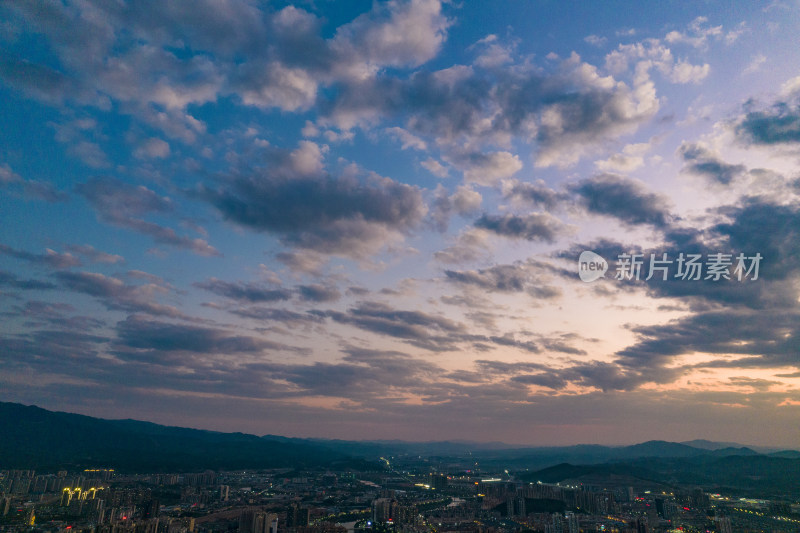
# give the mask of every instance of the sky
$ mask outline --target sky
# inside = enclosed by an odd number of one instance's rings
[[[0,399],[106,418],[132,418],[213,430],[321,438],[500,441],[528,446],[703,439],[782,447],[800,446],[800,50],[800,2],[564,2],[533,0],[441,2],[437,0],[259,2],[248,0],[146,2],[19,0],[0,5]]]

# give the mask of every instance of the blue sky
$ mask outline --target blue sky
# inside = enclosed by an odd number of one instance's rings
[[[220,2],[14,2],[0,7],[0,380],[3,399],[110,418],[129,417],[202,428],[315,437],[497,440],[530,444],[611,443],[702,438],[784,446],[798,443],[800,320],[800,84],[797,3],[576,3],[523,1],[442,3],[437,1],[265,3],[229,0]],[[680,279],[678,257],[696,253],[705,267],[719,253],[730,255],[725,278]],[[668,279],[621,279],[621,254],[641,254],[645,275],[652,257],[671,259]],[[605,277],[587,284],[578,277],[578,256],[591,249],[610,263]],[[761,269],[737,280],[738,254]]]

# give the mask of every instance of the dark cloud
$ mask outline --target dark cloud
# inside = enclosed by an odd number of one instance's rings
[[[546,213],[535,213],[524,216],[520,216],[511,214],[499,215],[484,214],[474,223],[475,227],[485,229],[500,235],[512,238],[520,238],[532,241],[554,242],[556,238],[564,233],[566,229],[563,223],[559,220]]]
[[[122,227],[150,236],[158,243],[185,249],[204,256],[218,256],[219,252],[202,239],[178,235],[173,229],[139,218],[143,215],[152,213],[163,214],[173,212],[174,204],[169,198],[160,196],[152,190],[145,187],[132,185],[113,178],[92,178],[85,183],[76,186],[77,192],[86,198],[93,207],[101,220]]]
[[[455,194],[449,195],[448,190],[439,184],[434,193],[434,197],[429,217],[432,224],[438,231],[443,232],[447,230],[450,219],[453,215],[467,216],[477,214],[482,201],[482,196],[477,192],[466,186],[461,186],[457,188]]]
[[[603,174],[583,180],[569,188],[580,197],[584,206],[589,212],[614,217],[629,225],[648,224],[660,228],[668,227],[671,219],[668,202],[666,198],[648,191],[645,185],[635,180],[614,174]]]
[[[498,265],[484,269],[464,271],[445,270],[445,276],[448,281],[474,286],[490,292],[514,292],[519,293],[526,292],[538,299],[551,299],[560,296],[561,292],[557,287],[545,285],[537,274],[539,270],[538,265],[529,263],[517,263],[509,265]]]
[[[384,304],[373,302],[366,302],[345,312],[330,311],[326,314],[336,322],[352,325],[367,331],[402,339],[414,345],[433,351],[445,351],[454,349],[456,343],[464,339],[467,331],[463,325],[441,316],[415,311],[396,310]]]
[[[105,343],[109,341],[107,337],[69,330],[58,329],[54,330],[43,329],[0,338],[0,362],[7,368],[32,368],[41,374],[56,372],[80,379],[93,372],[93,366],[99,362],[97,356]]]
[[[182,315],[175,307],[161,304],[156,301],[156,296],[168,292],[169,289],[162,285],[155,283],[150,283],[139,285],[130,285],[117,278],[90,272],[70,272],[63,271],[55,273],[55,277],[63,287],[78,292],[97,298],[109,309],[177,317]]]
[[[326,363],[318,362],[308,365],[274,365],[269,368],[273,378],[285,380],[298,387],[302,395],[344,397],[351,401],[359,401],[382,402],[396,393],[407,393],[411,391],[421,393],[443,371],[436,365],[401,352],[370,349],[348,346],[343,348],[344,357],[340,363]]]
[[[29,290],[47,290],[56,288],[56,285],[49,282],[32,279],[22,279],[11,273],[4,271],[0,271],[0,285],[11,287],[16,289]]]
[[[123,257],[115,254],[111,254],[97,250],[90,245],[70,245],[66,248],[71,252],[77,253],[92,262],[97,263],[115,264],[122,263],[125,261]]]
[[[73,81],[59,71],[47,66],[32,63],[26,59],[6,56],[0,63],[0,77],[10,86],[19,91],[51,104],[59,104],[64,100],[65,96],[75,89]]]
[[[747,168],[743,165],[733,165],[725,162],[715,154],[708,149],[697,143],[683,143],[679,148],[678,152],[687,164],[684,168],[685,171],[706,177],[721,184],[726,185],[730,184],[736,177],[744,173]]]
[[[0,254],[4,254],[22,260],[56,269],[61,269],[80,266],[81,261],[70,253],[61,253],[48,249],[42,254],[37,254],[15,249],[0,243]]]
[[[29,328],[45,327],[76,331],[86,331],[99,328],[105,325],[103,321],[92,317],[69,315],[76,310],[72,305],[63,303],[38,301],[26,301],[22,306],[13,306],[11,312],[3,313],[7,316],[18,316],[27,319],[25,326]]]
[[[239,283],[227,282],[215,278],[211,278],[203,282],[197,282],[193,284],[194,286],[224,297],[239,301],[250,302],[254,303],[265,302],[284,301],[290,299],[293,295],[292,291],[281,288],[269,288],[253,283]]]
[[[313,314],[305,313],[299,313],[291,310],[260,307],[251,307],[247,308],[239,308],[228,310],[232,314],[243,317],[256,319],[261,321],[272,322],[283,324],[290,326],[296,326],[311,323],[318,323],[323,321],[322,317]]]
[[[130,317],[117,325],[117,338],[115,345],[118,351],[127,348],[156,352],[191,352],[201,354],[221,353],[259,353],[266,349],[279,347],[276,343],[247,336],[232,335],[224,330],[219,329],[153,321],[135,317]]]
[[[674,259],[680,251],[700,253],[704,259],[721,248],[728,252],[742,251],[749,258],[757,253],[762,255],[757,281],[744,277],[742,281],[731,275],[732,279],[716,282],[709,280],[688,281],[652,279],[647,285],[648,294],[655,297],[680,297],[686,300],[693,312],[690,316],[661,325],[632,328],[639,338],[635,344],[619,352],[619,363],[633,370],[650,369],[648,376],[657,375],[677,356],[698,352],[723,355],[736,354],[737,358],[721,358],[699,366],[741,368],[798,365],[796,345],[800,334],[797,324],[800,311],[798,284],[800,280],[800,264],[796,261],[800,250],[798,234],[800,226],[800,207],[793,205],[781,205],[757,198],[748,198],[738,205],[720,209],[730,220],[711,226],[707,231],[708,245],[702,245],[701,230],[695,230],[695,236],[690,236],[688,231],[678,232],[668,252]]]
[[[309,285],[301,285],[297,287],[301,298],[306,301],[319,302],[329,302],[336,301],[341,298],[341,293],[334,287],[317,284],[313,284]]]
[[[753,110],[746,112],[744,116],[737,124],[735,130],[738,137],[748,143],[764,145],[773,145],[800,142],[800,106],[795,102],[777,102],[771,108],[760,110]]]
[[[588,149],[608,139],[634,129],[642,122],[652,117],[658,109],[658,103],[651,91],[636,91],[621,83],[609,83],[598,75],[595,68],[574,56],[563,61],[555,71],[546,72],[536,69],[506,69],[501,72],[464,66],[455,66],[435,72],[417,72],[406,80],[384,77],[346,85],[335,95],[335,99],[322,107],[332,122],[346,130],[361,122],[373,121],[378,117],[408,116],[407,127],[414,134],[435,139],[442,145],[450,148],[457,159],[464,145],[497,144],[496,140],[514,136],[534,142],[538,148],[537,164],[544,166],[574,163]],[[469,172],[469,162],[463,162],[465,174]],[[502,177],[510,177],[510,168]]]
[[[511,335],[505,335],[503,336],[490,336],[487,340],[497,345],[502,346],[518,348],[531,353],[538,353],[541,351],[539,346],[535,342],[529,341],[521,341],[516,339]]]
[[[559,390],[563,389],[568,385],[567,381],[557,375],[557,373],[542,373],[538,374],[526,374],[512,377],[511,381],[527,385],[534,385]]]
[[[455,282],[473,285],[489,291],[510,292],[522,292],[530,281],[531,275],[527,268],[521,265],[499,265],[485,269],[469,271],[460,271],[446,270],[445,273],[447,279]]]
[[[26,197],[37,199],[52,203],[68,200],[68,195],[58,190],[50,183],[34,180],[28,180],[24,179],[16,173],[5,163],[0,166],[0,186],[6,187],[21,194]]]
[[[539,181],[532,183],[517,181],[504,185],[503,190],[504,198],[516,203],[530,206],[536,209],[542,209],[549,212],[555,209],[562,203],[569,199],[569,195],[565,193],[556,191],[547,186],[543,181]]]
[[[362,257],[382,247],[391,237],[406,233],[419,224],[425,214],[426,208],[419,189],[387,178],[372,177],[363,182],[351,177],[327,175],[322,169],[317,145],[306,143],[290,154],[281,152],[273,154],[274,169],[232,175],[216,189],[203,189],[199,194],[216,206],[225,218],[249,228],[275,234],[286,244],[325,253]]]

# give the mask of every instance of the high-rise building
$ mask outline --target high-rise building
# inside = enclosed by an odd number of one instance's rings
[[[726,517],[720,517],[715,519],[717,527],[717,533],[732,533],[732,526],[730,518]]]
[[[294,502],[287,510],[287,519],[286,526],[290,528],[294,528],[306,526],[309,524],[310,518],[310,509],[302,507],[298,504]]]
[[[396,501],[388,498],[379,498],[374,500],[372,505],[373,511],[373,522],[378,523],[384,523],[390,521],[394,521],[398,504]]]
[[[268,513],[258,508],[245,509],[240,515],[239,522],[239,529],[240,533],[277,533],[278,523],[278,518],[276,514],[272,513]]]
[[[565,512],[565,519],[568,533],[579,533],[579,524],[578,517],[574,513],[570,512]]]

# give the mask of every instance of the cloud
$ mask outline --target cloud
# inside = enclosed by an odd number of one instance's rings
[[[791,144],[800,142],[800,90],[790,98],[777,101],[770,107],[762,109],[752,109],[753,105],[747,106],[750,107],[734,126],[737,137],[747,144],[760,145],[776,145]]]
[[[166,293],[170,290],[162,284],[152,282],[140,285],[130,285],[117,278],[90,272],[72,272],[63,271],[55,273],[55,277],[64,288],[91,296],[102,302],[108,309],[167,316],[178,317],[182,315],[175,307],[161,304],[155,301],[157,295]]]
[[[91,178],[86,183],[78,184],[75,189],[93,206],[100,220],[150,236],[158,243],[173,246],[191,251],[201,256],[219,256],[219,252],[204,240],[179,235],[171,228],[159,225],[145,220],[139,217],[151,213],[165,214],[173,212],[174,204],[169,198],[160,196],[145,186],[137,186],[112,178]]]
[[[87,244],[88,245],[68,245],[67,249],[71,252],[77,253],[92,262],[110,264],[115,264],[124,263],[125,261],[123,257],[119,255],[102,252]]]
[[[424,141],[405,130],[399,127],[393,127],[389,128],[386,128],[385,132],[396,139],[401,143],[401,149],[404,150],[411,148],[418,150],[426,150],[427,146]]]
[[[334,176],[307,166],[301,168],[284,152],[276,149],[272,153],[273,167],[261,171],[249,170],[232,174],[215,189],[203,187],[199,194],[216,207],[225,218],[250,229],[275,234],[284,244],[323,253],[353,257],[364,257],[376,251],[392,240],[399,239],[420,223],[426,211],[420,190],[416,187],[404,184],[391,179],[373,175],[362,181],[348,175]],[[304,140],[306,146],[314,144]]]
[[[294,250],[296,251],[281,252],[277,253],[275,257],[278,261],[284,264],[292,273],[297,274],[304,273],[318,275],[327,261],[327,256],[318,253],[311,250]]]
[[[488,231],[476,228],[469,228],[458,235],[452,245],[444,249],[435,252],[434,257],[437,261],[447,264],[461,264],[473,261],[488,256],[489,249],[488,240]]]
[[[52,203],[64,201],[69,197],[66,194],[58,190],[50,183],[34,180],[28,180],[24,179],[11,168],[7,163],[3,163],[0,167],[0,186],[9,188],[12,190],[19,190],[23,196],[37,199]]]
[[[494,68],[498,68],[513,62],[513,55],[515,47],[515,43],[508,45],[500,44],[496,35],[490,34],[469,47],[469,49],[477,49],[479,54],[474,61],[474,65],[489,69]]]
[[[707,26],[708,18],[703,16],[699,16],[692,21],[688,26],[688,32],[671,31],[665,37],[665,41],[669,43],[680,43],[687,44],[696,48],[706,48],[709,38],[714,38],[719,39],[723,37],[722,26]]]
[[[607,42],[607,38],[592,34],[584,38],[584,41],[594,46],[601,47]]]
[[[531,241],[542,241],[551,243],[555,241],[557,237],[565,233],[566,227],[561,221],[547,213],[536,213],[524,216],[510,214],[498,215],[483,214],[475,223],[475,227],[487,230],[499,235],[512,238],[519,238]]]
[[[662,196],[649,192],[644,184],[636,180],[618,175],[605,173],[579,182],[569,188],[579,196],[585,208],[591,213],[612,216],[629,225],[648,224],[658,228],[664,228],[669,224],[671,219],[668,200]]]
[[[797,229],[800,225],[800,207],[794,204],[781,205],[765,199],[745,198],[739,204],[716,209],[727,219],[703,229],[671,229],[665,232],[666,246],[652,253],[665,252],[674,261],[680,253],[698,253],[703,259],[721,250],[732,252],[732,263],[739,252],[749,256],[762,254],[758,279],[712,281],[708,280],[689,281],[653,279],[644,283],[648,296],[656,298],[680,298],[688,304],[690,314],[663,324],[630,327],[637,337],[635,343],[617,352],[616,370],[607,386],[628,389],[646,382],[667,383],[696,368],[771,368],[797,365],[794,346],[800,335],[797,325],[800,314],[798,299],[800,268],[796,260],[800,251]],[[623,252],[641,253],[647,258],[651,250],[630,250],[626,246],[609,242],[588,244],[581,249],[593,249],[605,257],[614,257]],[[692,354],[711,354],[719,357],[693,364],[685,360],[682,365],[676,364],[680,357]],[[612,384],[619,378],[619,385]]]
[[[69,316],[68,313],[74,312],[75,308],[69,304],[54,302],[34,301],[26,301],[23,306],[12,306],[12,312],[2,313],[8,316],[17,316],[26,318],[25,326],[29,328],[38,327],[46,327],[77,331],[86,331],[102,327],[106,324],[101,320],[86,316]]]
[[[341,297],[341,293],[335,287],[318,284],[313,284],[309,285],[301,285],[297,287],[301,298],[306,301],[319,302],[330,302],[339,300]]]
[[[233,300],[252,303],[267,302],[286,301],[292,297],[292,292],[286,289],[278,288],[269,288],[253,283],[238,283],[226,282],[213,277],[205,281],[193,283],[193,286],[206,290],[213,293]]]
[[[630,172],[644,166],[644,159],[643,155],[650,149],[650,143],[639,143],[637,144],[629,144],[624,147],[621,153],[615,154],[606,160],[596,161],[595,164],[601,171],[607,171]]]
[[[170,155],[170,146],[165,140],[153,137],[144,141],[134,152],[134,157],[141,159],[164,159]]]
[[[459,186],[452,195],[448,195],[448,191],[440,184],[434,192],[435,196],[433,202],[433,207],[430,211],[430,217],[433,223],[438,230],[443,232],[447,230],[450,218],[454,214],[465,216],[473,215],[478,212],[483,199],[481,194],[467,186]]]
[[[44,254],[37,254],[15,249],[0,243],[0,254],[4,254],[18,259],[56,269],[61,269],[80,266],[81,261],[70,253],[60,253],[47,248]]]
[[[685,59],[676,60],[670,48],[664,46],[659,39],[649,39],[642,42],[631,44],[620,44],[617,49],[606,56],[606,68],[615,73],[624,73],[632,62],[634,66],[634,75],[642,89],[649,87],[649,73],[654,67],[672,83],[683,84],[692,83],[697,84],[707,77],[711,69],[710,64],[693,64]]]
[[[558,192],[549,187],[541,180],[531,183],[514,180],[508,180],[503,183],[502,187],[503,197],[519,205],[524,205],[548,211],[556,209],[561,203],[566,201],[570,197],[566,193]]]
[[[561,291],[557,287],[546,285],[540,277],[533,273],[540,270],[537,265],[529,263],[517,263],[506,265],[497,265],[483,269],[461,271],[445,270],[446,280],[464,285],[477,287],[489,292],[526,293],[538,299],[553,299],[561,296]]]
[[[674,83],[679,83],[683,84],[688,83],[692,83],[697,84],[707,77],[710,71],[710,64],[697,65],[693,65],[686,61],[679,61],[674,66],[671,73],[670,78]]]
[[[346,76],[352,79],[361,79],[375,74],[380,67],[408,67],[420,65],[435,57],[446,37],[446,31],[451,22],[441,14],[441,3],[437,0],[412,0],[408,2],[392,1],[382,5],[376,5],[372,11],[339,28],[331,46],[343,63],[336,68],[344,71]]]
[[[445,317],[417,311],[396,310],[387,305],[375,302],[365,302],[354,308],[349,309],[346,313],[335,311],[330,311],[326,314],[335,321],[340,323],[352,325],[361,329],[381,335],[386,335],[402,339],[413,345],[432,351],[448,351],[454,349],[458,340],[462,340],[460,336],[467,333],[464,326]]]
[[[117,352],[132,355],[141,350],[149,352],[191,352],[201,354],[259,353],[268,348],[274,348],[276,344],[252,337],[232,335],[219,329],[153,321],[134,316],[118,323],[116,328],[117,336],[114,346]]]
[[[478,152],[470,154],[458,160],[457,164],[464,168],[464,178],[466,182],[482,185],[492,185],[497,184],[500,180],[511,177],[520,170],[523,166],[518,156],[507,152],[503,151],[501,152],[492,152],[486,153]]]
[[[419,71],[407,79],[380,77],[341,87],[332,99],[321,102],[322,119],[344,129],[372,124],[385,119],[405,118],[407,130],[424,140],[431,138],[444,149],[447,160],[464,172],[466,180],[484,184],[492,184],[517,172],[523,166],[517,156],[506,150],[482,152],[487,145],[509,146],[513,137],[535,144],[537,153],[535,166],[570,165],[608,139],[636,129],[638,125],[652,117],[658,109],[655,89],[649,79],[637,80],[633,87],[610,76],[601,76],[596,67],[574,55],[560,62],[555,71],[521,68],[488,73],[477,67],[458,65],[432,72]]]
[[[291,310],[262,307],[250,307],[244,308],[229,309],[229,312],[237,316],[254,319],[268,323],[266,324],[275,323],[282,324],[294,328],[303,325],[322,322],[323,318],[317,314],[305,313],[299,313]]]
[[[49,282],[32,279],[22,279],[11,273],[0,270],[0,285],[6,286],[17,289],[26,290],[47,290],[56,288],[56,285]]]
[[[745,75],[752,74],[760,71],[763,64],[767,62],[767,57],[762,54],[756,54],[752,59],[750,63],[742,70],[742,74]]]
[[[743,174],[747,168],[743,165],[735,165],[724,162],[719,155],[700,143],[691,143],[683,142],[678,150],[679,154],[687,164],[684,168],[684,171],[703,176],[713,181],[724,185],[728,185],[737,177]]]
[[[447,176],[449,172],[447,167],[443,166],[440,162],[432,158],[429,158],[424,161],[420,163],[421,165],[434,175],[440,178],[448,177]]]

